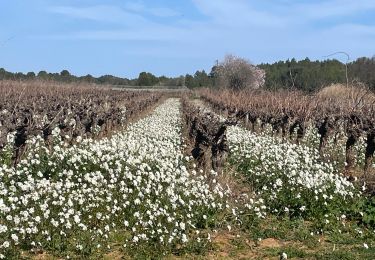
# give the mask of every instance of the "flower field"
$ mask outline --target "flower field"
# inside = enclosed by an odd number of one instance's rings
[[[229,157],[221,173],[199,168],[190,153],[183,122],[182,105],[180,98],[169,98],[146,116],[107,136],[96,138],[88,136],[77,136],[73,139],[58,128],[53,128],[51,142],[46,142],[40,134],[27,139],[24,152],[18,163],[14,165],[13,156],[15,134],[10,132],[0,155],[0,259],[32,259],[41,254],[67,259],[91,259],[114,258],[113,253],[126,258],[151,259],[181,255],[187,258],[201,257],[218,258],[220,250],[228,251],[236,245],[237,251],[232,252],[234,259],[241,256],[244,244],[246,252],[253,252],[252,258],[265,258],[278,255],[293,257],[302,254],[288,246],[294,241],[291,237],[304,232],[308,234],[297,243],[314,242],[312,247],[325,252],[332,244],[317,246],[324,235],[328,241],[334,235],[339,247],[353,234],[357,238],[349,245],[359,252],[356,256],[371,255],[374,244],[372,203],[363,193],[364,187],[350,181],[339,172],[338,162],[325,160],[314,146],[316,133],[308,133],[300,145],[286,141],[267,132],[255,133],[239,125],[231,125],[226,128],[226,139],[229,149]],[[282,247],[276,251],[262,249],[261,240],[269,238],[290,241],[286,249]],[[231,246],[221,249],[214,246],[221,235],[226,235]],[[311,252],[306,256],[319,258],[319,252]],[[299,228],[290,229],[289,225],[299,224]],[[225,118],[221,117],[220,122],[224,124]]]
[[[86,139],[68,148],[55,132],[53,149],[49,150],[44,146],[42,139],[37,137],[28,142],[34,147],[15,168],[3,164],[0,173],[1,195],[0,199],[1,239],[0,243],[2,258],[16,255],[20,248],[24,248],[70,252],[75,252],[79,255],[89,255],[103,247],[110,249],[110,235],[121,233],[123,248],[132,247],[142,244],[151,244],[157,249],[164,246],[166,251],[171,245],[188,243],[192,233],[197,239],[208,240],[207,234],[200,239],[196,231],[217,211],[225,208],[224,191],[219,185],[210,188],[202,176],[197,176],[194,170],[188,172],[187,164],[190,159],[182,154],[181,120],[179,112],[179,100],[171,99],[158,108],[149,116],[128,127],[125,131],[99,141]]]
[[[349,207],[353,201],[360,196],[360,192],[345,177],[340,175],[334,163],[321,162],[318,151],[306,146],[284,142],[279,138],[273,138],[266,135],[257,135],[239,127],[235,126],[228,129],[228,137],[232,153],[233,162],[247,177],[258,195],[263,198],[270,212],[277,215],[284,214],[296,217],[296,216],[328,224],[331,218],[335,220],[346,214],[341,210]]]

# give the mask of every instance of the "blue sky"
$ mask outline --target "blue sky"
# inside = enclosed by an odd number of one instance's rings
[[[135,77],[142,71],[148,71],[158,75],[176,76],[187,73],[193,73],[199,69],[209,70],[216,60],[221,59],[229,53],[244,57],[255,63],[268,62],[295,57],[299,59],[306,57],[313,59],[322,59],[326,55],[339,51],[346,51],[352,59],[362,56],[371,56],[375,54],[375,0],[203,0],[141,0],[137,1],[117,0],[29,0],[2,1],[0,3],[0,66],[8,70],[21,72],[46,70],[50,72],[58,72],[65,68],[77,75],[91,74],[96,76],[110,74],[125,77]],[[345,61],[345,57],[337,56],[340,60]]]

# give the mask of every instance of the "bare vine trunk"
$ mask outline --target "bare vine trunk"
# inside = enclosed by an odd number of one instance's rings
[[[346,144],[346,170],[350,170],[354,168],[356,157],[354,149],[354,147],[358,139],[358,138],[356,135],[352,134],[348,137]]]
[[[324,151],[326,147],[333,130],[332,127],[329,126],[328,121],[325,121],[318,129],[319,135],[320,133],[319,151],[320,155],[323,156],[324,156]]]
[[[365,175],[371,174],[370,173],[370,171],[372,167],[373,162],[373,158],[375,150],[375,132],[372,132],[367,134],[367,141],[365,156],[365,164],[364,169]]]
[[[300,124],[300,125],[297,131],[297,138],[296,140],[297,144],[300,144],[304,137],[305,136],[306,128],[304,125],[305,124]]]

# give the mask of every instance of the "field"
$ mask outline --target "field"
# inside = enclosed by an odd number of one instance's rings
[[[375,229],[374,170],[373,157],[375,148],[374,97],[364,88],[332,86],[312,95],[288,91],[269,92],[260,90],[239,92],[225,90],[173,91],[127,91],[59,84],[24,83],[1,81],[0,89],[0,258],[7,259],[375,259]]]

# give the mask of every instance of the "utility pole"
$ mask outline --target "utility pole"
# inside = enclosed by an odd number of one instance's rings
[[[322,56],[325,58],[339,54],[343,54],[346,55],[347,59],[345,63],[345,68],[346,82],[347,89],[349,86],[348,71],[348,63],[350,59],[350,57],[348,53],[341,51],[337,52],[336,52],[332,54],[326,56]]]
[[[349,88],[348,70],[348,63],[350,59],[350,58],[349,54],[343,51],[338,51],[340,52],[336,52],[327,56],[324,57],[328,57],[338,54],[344,54],[347,58],[346,62],[345,63],[345,67],[346,83],[346,87]],[[351,97],[353,104],[354,102],[354,95],[353,90],[354,92],[353,85],[352,83],[351,88]]]

